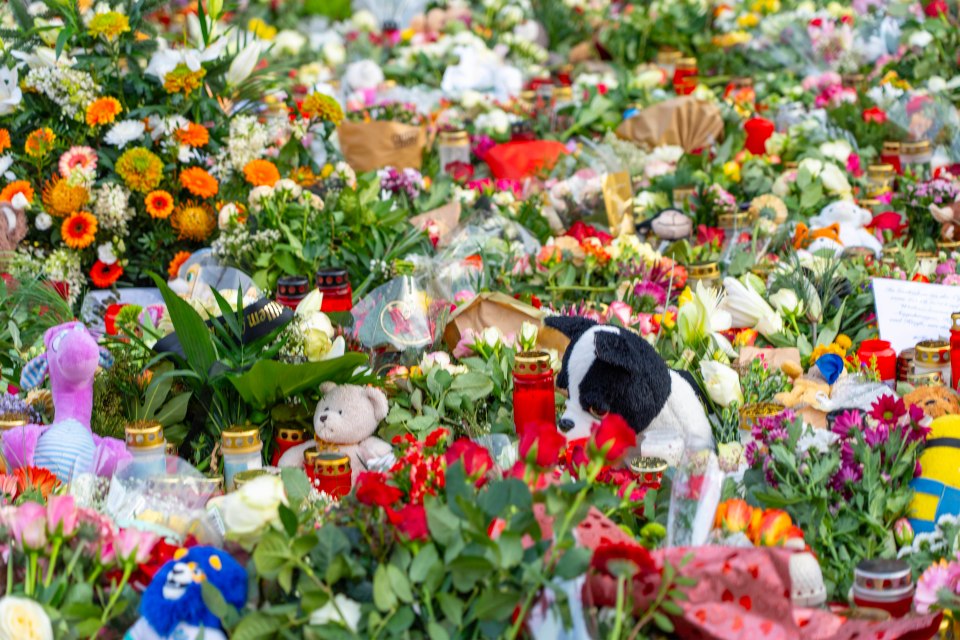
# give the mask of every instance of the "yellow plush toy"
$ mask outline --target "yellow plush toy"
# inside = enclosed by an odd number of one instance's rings
[[[911,508],[911,523],[916,533],[928,533],[934,531],[936,521],[943,515],[960,515],[960,415],[946,415],[932,421],[930,433],[920,459],[922,471],[920,476],[911,483],[915,493]]]

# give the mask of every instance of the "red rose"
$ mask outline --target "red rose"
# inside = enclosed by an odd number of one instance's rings
[[[868,109],[865,109],[862,114],[862,118],[864,122],[881,124],[887,121],[887,114],[880,108],[875,106]]]
[[[360,503],[372,506],[388,507],[398,501],[404,495],[400,489],[387,484],[387,475],[381,472],[371,472],[365,471],[358,475],[356,486],[356,497]]]
[[[725,232],[722,228],[709,227],[700,223],[697,228],[697,245],[715,244],[719,246],[723,245],[725,238]]]
[[[542,422],[528,425],[523,429],[520,437],[519,448],[520,457],[530,463],[542,467],[557,465],[560,453],[566,443],[566,439],[558,430],[554,424]]]
[[[428,435],[425,441],[425,446],[429,448],[437,446],[439,443],[449,435],[449,431],[446,429],[441,427],[436,429],[429,434]]]
[[[621,416],[614,414],[609,414],[603,418],[599,425],[595,426],[591,437],[590,448],[603,453],[606,463],[613,464],[621,459],[628,449],[636,446],[636,434]]]
[[[474,178],[475,168],[471,164],[459,161],[454,161],[446,165],[444,169],[456,183],[463,183]]]
[[[865,227],[872,231],[889,232],[891,236],[897,238],[901,237],[908,227],[908,225],[899,213],[892,211],[886,211],[874,216],[870,223]]]
[[[488,471],[493,468],[493,461],[486,448],[466,438],[461,438],[451,444],[445,455],[445,459],[448,466],[459,460],[463,463],[467,475],[475,480],[477,486],[482,486],[486,480],[485,476]]]
[[[596,549],[591,560],[591,567],[600,572],[614,576],[627,575],[631,577],[652,573],[656,571],[656,565],[649,551],[639,544],[623,543],[605,543]]]
[[[388,510],[388,518],[395,527],[401,533],[410,541],[428,539],[429,533],[425,509],[422,505],[408,504],[398,511]]]
[[[941,14],[948,14],[948,6],[945,0],[932,0],[924,6],[924,12],[927,17],[936,18]]]
[[[815,18],[811,20],[810,19],[809,25],[813,27],[819,28],[822,27],[823,22],[822,18]]]

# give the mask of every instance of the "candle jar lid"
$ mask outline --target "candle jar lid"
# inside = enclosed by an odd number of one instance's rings
[[[960,329],[960,312],[955,312],[951,314],[951,317],[954,329]]]
[[[451,130],[441,131],[439,135],[439,144],[446,146],[469,146],[469,137],[466,131],[457,129],[459,130]]]
[[[672,197],[674,204],[693,197],[696,193],[696,188],[691,186],[687,186],[683,187],[678,187],[672,190]]]
[[[905,142],[900,145],[900,153],[909,156],[913,156],[925,154],[931,152],[931,143],[927,140],[918,140],[920,141]]]
[[[665,48],[658,51],[656,55],[656,63],[660,65],[672,64],[676,64],[684,55],[678,50],[670,48]]]
[[[29,424],[30,420],[27,414],[20,412],[12,412],[8,413],[0,414],[0,432],[19,427]]]
[[[235,426],[230,429],[224,430],[221,435],[222,445],[222,449],[224,453],[234,454],[249,453],[260,451],[262,448],[262,443],[259,431],[256,427],[248,426]]]
[[[558,101],[569,101],[573,99],[573,92],[572,87],[568,86],[561,86],[554,89],[553,94],[554,99]]]
[[[520,352],[515,355],[513,371],[518,374],[526,375],[541,374],[551,371],[550,358],[548,353],[540,351],[532,351],[530,352]]]
[[[854,584],[867,588],[881,588],[886,589],[899,587],[912,584],[911,569],[905,561],[898,559],[866,559],[859,562],[854,571]]]
[[[633,472],[638,474],[651,473],[660,473],[666,471],[669,462],[661,458],[644,456],[637,456],[632,458],[628,461],[628,465]]]
[[[278,278],[277,283],[277,296],[285,298],[302,298],[307,295],[309,287],[309,280],[306,276],[298,275],[296,276],[286,276]]]
[[[885,177],[892,178],[895,173],[895,169],[892,164],[882,163],[884,164],[869,165],[867,173],[869,177]]]
[[[949,251],[947,252],[958,250],[960,250],[960,241],[938,241],[936,244],[938,250]]]
[[[749,213],[743,212],[744,213],[721,214],[718,217],[718,225],[723,228],[742,227],[747,226],[749,219]]]
[[[133,449],[150,449],[154,448],[165,447],[165,443],[162,424],[157,421],[138,421],[127,424],[125,428],[125,439],[127,447]]]
[[[536,99],[536,92],[532,90],[523,90],[520,94],[520,99],[525,102],[530,103],[534,102]]]
[[[178,447],[177,443],[167,441],[165,445],[165,453],[167,456],[171,456],[175,457],[178,456]]]
[[[306,441],[307,439],[306,431],[298,427],[279,427],[277,431],[277,438],[288,442],[301,443]]]
[[[326,289],[343,287],[349,285],[349,277],[346,269],[338,268],[319,269],[316,273],[316,284],[318,289]]]
[[[900,152],[901,146],[900,142],[896,141],[884,141],[882,149],[882,153],[887,154],[899,154]]]
[[[313,459],[312,464],[316,476],[339,476],[351,473],[350,457],[341,453],[327,452],[321,452]]]
[[[909,384],[915,387],[930,386],[944,386],[942,374],[940,371],[933,371],[931,372],[921,373],[913,372],[908,374],[905,381]]]
[[[697,66],[697,58],[693,57],[682,57],[676,60],[676,64],[677,68],[687,70],[696,70]]]
[[[267,475],[271,473],[268,469],[264,469],[251,469],[242,471],[235,474],[233,478],[235,489],[239,489],[245,484],[255,479]]]
[[[841,258],[870,258],[875,257],[874,251],[868,247],[858,246],[852,246],[844,249],[841,254]]]
[[[949,362],[949,342],[930,340],[921,342],[916,345],[916,361],[924,364],[933,365],[939,365]]]
[[[718,278],[720,274],[719,262],[707,262],[688,265],[688,271],[689,277],[699,279]]]

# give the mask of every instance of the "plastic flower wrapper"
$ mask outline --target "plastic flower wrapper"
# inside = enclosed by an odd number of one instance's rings
[[[373,290],[356,304],[351,312],[354,320],[354,337],[368,348],[389,347],[398,351],[423,348],[433,343],[438,327],[438,320],[446,309],[437,308],[427,293],[412,276],[400,276]]]
[[[720,501],[723,478],[716,455],[709,451],[688,451],[684,455],[674,474],[668,515],[667,536],[667,546],[698,546],[706,544],[714,522],[716,511]]]
[[[960,127],[960,118],[950,101],[940,96],[918,91],[906,91],[895,100],[886,108],[887,118],[903,131],[909,140],[917,141],[928,140],[935,148],[939,144],[954,145],[957,132]]]
[[[214,256],[211,249],[205,248],[194,253],[181,265],[176,278],[172,279],[169,284],[176,293],[185,299],[211,303],[215,307],[215,301],[210,291],[213,287],[219,292],[241,289],[244,291],[244,298],[259,299],[260,294],[250,277],[238,269],[221,265]],[[233,301],[228,297],[228,301]]]
[[[217,522],[207,511],[206,504],[216,491],[216,485],[211,479],[204,476],[185,460],[168,455],[165,459],[166,474],[145,479],[137,477],[130,466],[121,469],[112,477],[106,498],[104,512],[114,520],[120,528],[133,527],[152,532],[164,538],[181,541],[191,535],[203,544],[222,545],[222,524]]]
[[[427,292],[432,299],[456,303],[471,298],[480,291],[483,277],[483,268],[482,261],[478,256],[456,257],[456,249],[446,250],[435,256],[414,255],[406,258],[413,266],[413,276],[421,288]]]
[[[462,222],[458,229],[452,232],[444,254],[450,259],[462,259],[479,254],[501,260],[505,265],[515,257],[536,255],[541,250],[541,244],[528,229],[491,207],[484,207],[482,198],[474,212]]]

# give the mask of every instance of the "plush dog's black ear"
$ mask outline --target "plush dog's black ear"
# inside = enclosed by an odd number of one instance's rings
[[[572,342],[576,342],[586,331],[599,324],[593,320],[579,316],[552,316],[545,319],[545,325],[561,332]]]
[[[612,331],[600,331],[596,333],[595,341],[596,355],[598,361],[630,371],[641,371],[644,364],[644,357],[642,340],[622,330]]]

